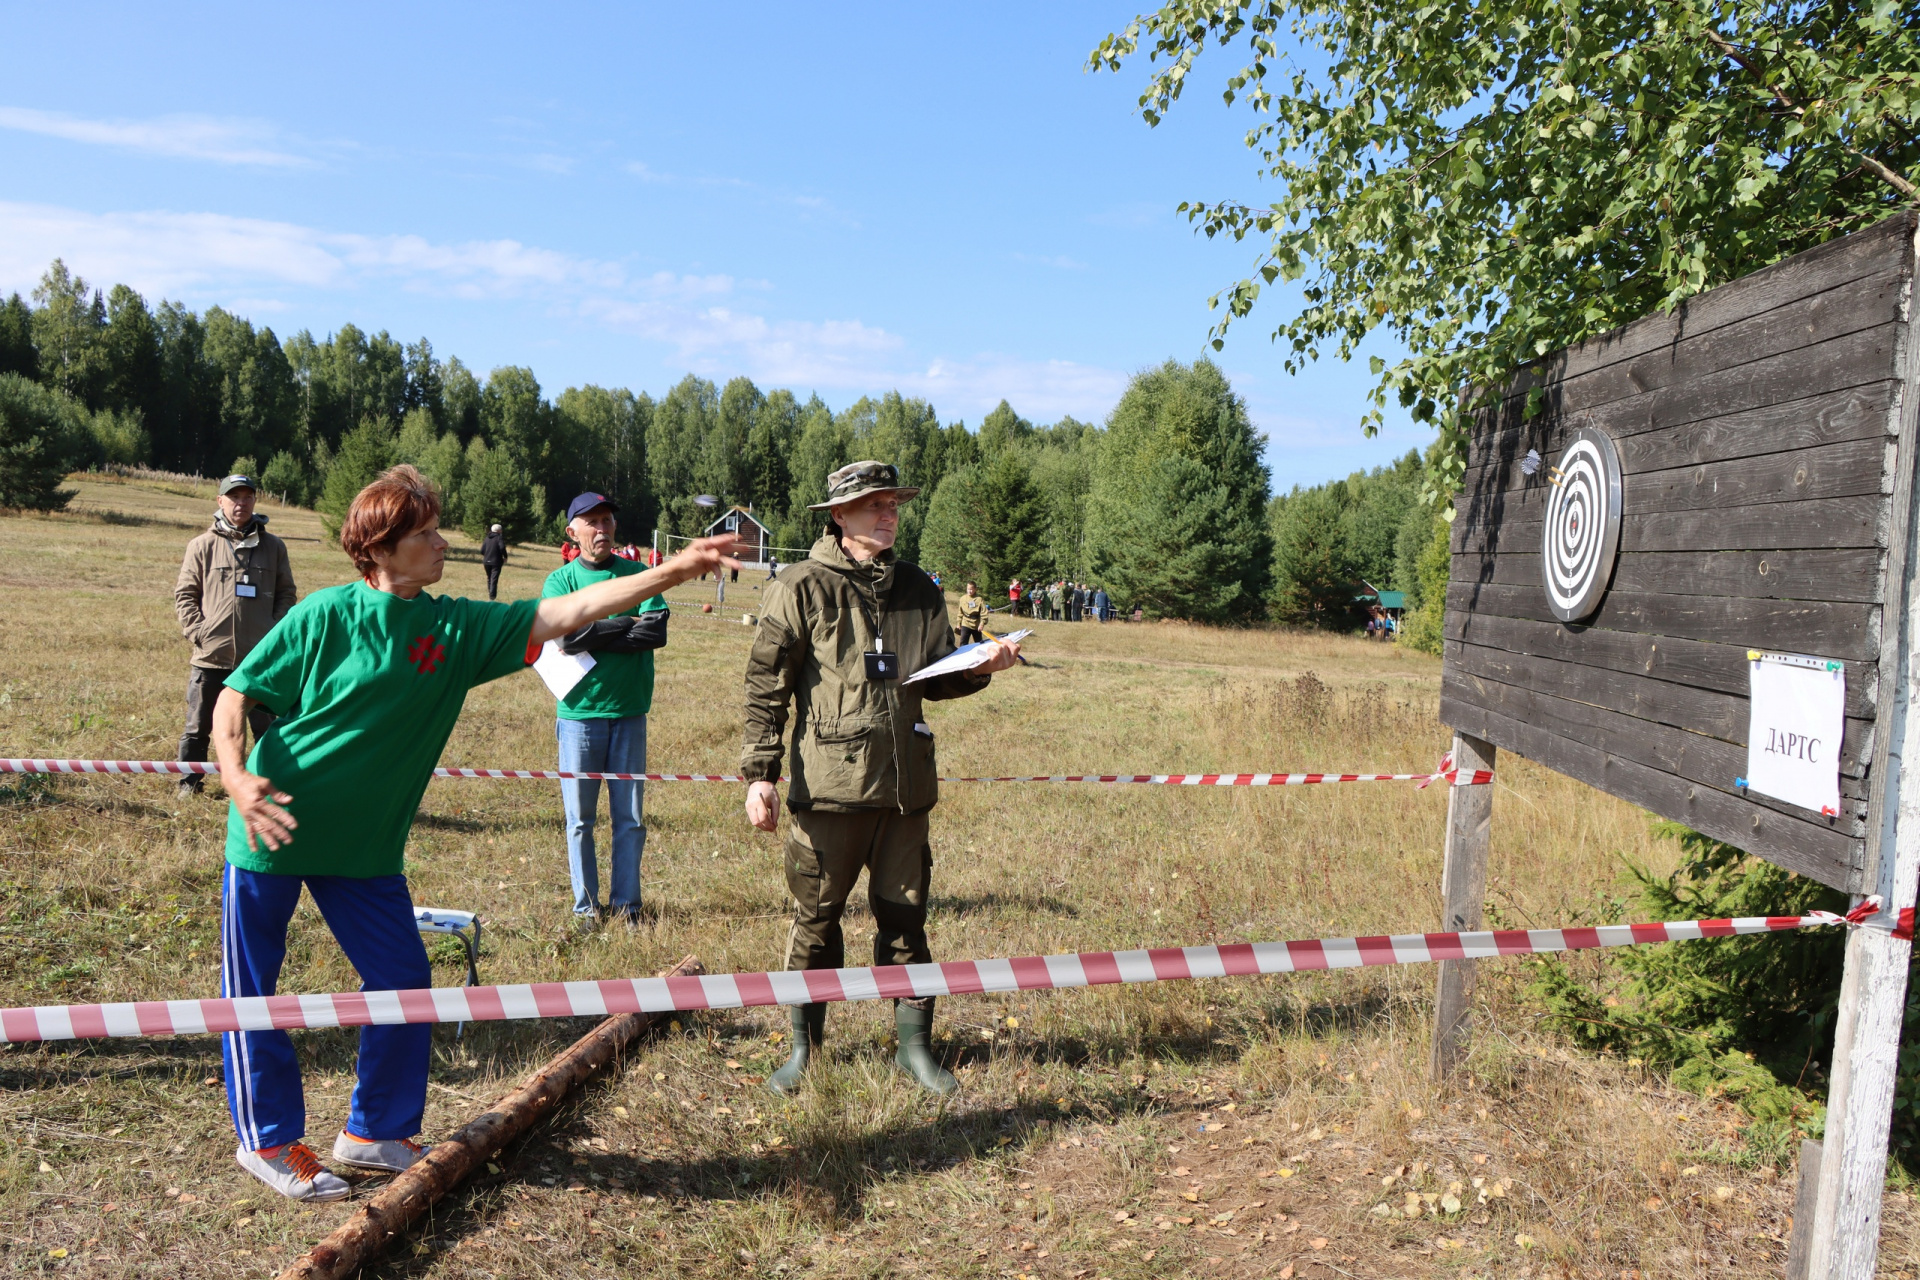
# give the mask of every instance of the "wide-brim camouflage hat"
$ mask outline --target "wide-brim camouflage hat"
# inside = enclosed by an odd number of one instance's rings
[[[828,479],[828,496],[823,502],[809,504],[809,509],[820,510],[857,500],[875,493],[890,492],[898,494],[900,501],[910,500],[921,491],[918,487],[900,485],[897,467],[872,459],[849,464],[831,473]]]

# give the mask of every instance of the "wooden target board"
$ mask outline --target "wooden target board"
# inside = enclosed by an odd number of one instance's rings
[[[1441,718],[1455,729],[1563,772],[1776,863],[1851,892],[1873,889],[1888,769],[1886,708],[1909,587],[1919,367],[1913,321],[1916,215],[1908,212],[1693,298],[1670,315],[1652,316],[1531,365],[1475,423],[1452,539]],[[1749,792],[1736,782],[1747,771],[1749,650],[1810,654],[1846,664],[1840,814],[1830,817]]]

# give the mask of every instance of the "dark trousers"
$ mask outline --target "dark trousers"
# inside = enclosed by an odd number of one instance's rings
[[[875,965],[925,964],[931,960],[925,927],[932,861],[929,840],[929,810],[907,816],[890,809],[838,814],[815,810],[793,812],[785,845],[786,881],[796,904],[786,961],[788,970],[831,969],[845,966],[845,945],[840,918],[863,869],[868,874],[868,899],[874,922],[873,952]],[[917,1007],[932,1008],[931,997],[907,1000]]]
[[[214,708],[227,677],[232,674],[231,670],[192,667],[188,681],[185,726],[178,745],[177,760],[202,763],[207,760]],[[255,705],[246,717],[256,742],[263,735],[277,717],[263,706]],[[203,785],[202,775],[189,775],[183,779],[183,785],[199,790]]]
[[[484,566],[487,582],[488,600],[497,600],[497,588],[500,575],[503,565],[488,564]]]
[[[964,645],[981,642],[983,638],[980,629],[963,625],[959,629],[959,644]]]

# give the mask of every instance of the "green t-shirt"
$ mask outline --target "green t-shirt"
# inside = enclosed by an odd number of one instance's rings
[[[578,682],[556,709],[558,718],[574,720],[608,719],[647,715],[650,711],[654,681],[653,652],[647,649],[636,653],[594,652],[595,666]],[[605,581],[647,572],[648,566],[613,555],[605,566],[595,568],[579,557],[549,575],[542,589],[542,599],[562,595]],[[668,609],[667,601],[656,595],[618,616],[632,616],[644,611]]]
[[[524,667],[537,601],[501,603],[423,593],[410,601],[358,582],[313,592],[289,611],[227,679],[226,684],[281,716],[251,751],[248,768],[294,798],[286,807],[299,823],[292,840],[277,851],[249,847],[238,809],[230,805],[226,857],[236,867],[259,872],[365,878],[402,872],[405,845],[414,815],[470,689]]]

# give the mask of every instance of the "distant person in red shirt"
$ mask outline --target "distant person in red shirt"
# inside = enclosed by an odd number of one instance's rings
[[[1016,578],[1009,583],[1008,594],[1010,613],[1017,616],[1020,611],[1020,603],[1022,595],[1022,583]]]
[[[580,555],[580,548],[569,539],[563,539],[561,550],[563,564],[569,563]]]

